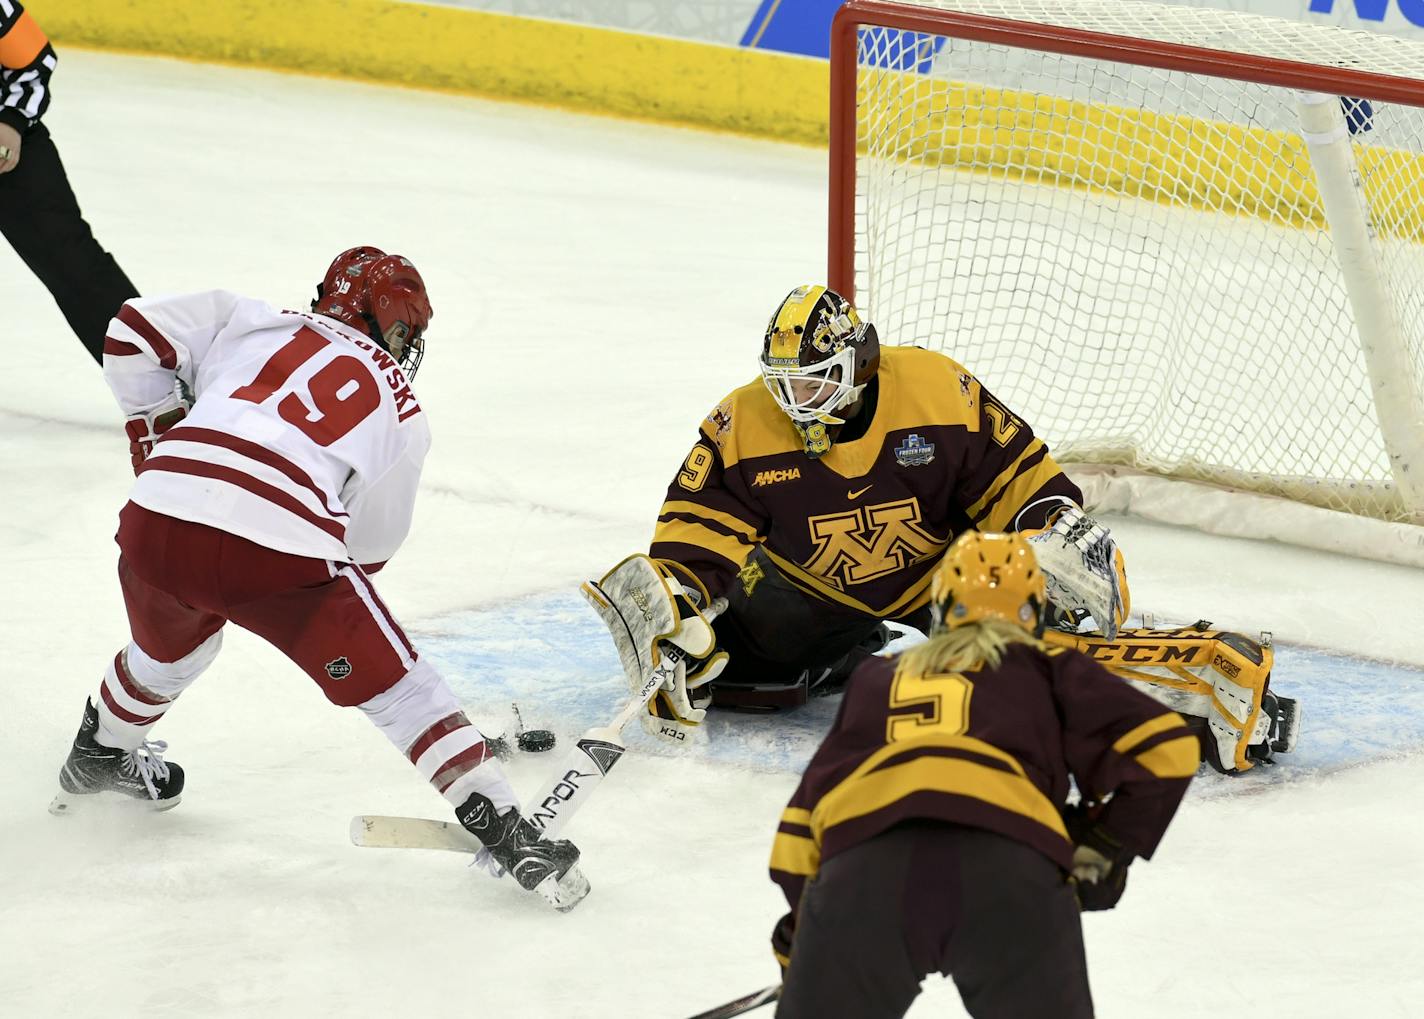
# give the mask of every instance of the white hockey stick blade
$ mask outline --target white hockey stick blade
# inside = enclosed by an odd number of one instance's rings
[[[376,815],[357,815],[351,820],[350,835],[353,845],[369,848],[426,849],[478,854],[485,848],[474,836],[457,823],[419,818]]]

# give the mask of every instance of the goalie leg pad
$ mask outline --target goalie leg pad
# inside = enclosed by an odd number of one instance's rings
[[[1213,630],[1205,623],[1177,629],[1137,629],[1120,631],[1116,640],[1107,641],[1095,636],[1047,631],[1046,642],[1076,648],[1174,711],[1204,719],[1208,730],[1203,740],[1206,759],[1219,772],[1231,774],[1249,770],[1257,761],[1270,759],[1254,749],[1280,743],[1282,752],[1294,743],[1294,729],[1289,738],[1271,739],[1272,722],[1280,712],[1263,710],[1274,660],[1271,646],[1236,633]]]

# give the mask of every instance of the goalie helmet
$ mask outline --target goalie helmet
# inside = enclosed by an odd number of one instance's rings
[[[764,381],[775,401],[804,435],[809,455],[817,456],[829,450],[830,446],[824,426],[845,423],[836,413],[854,402],[879,368],[879,340],[873,325],[862,322],[854,306],[842,296],[824,286],[808,285],[796,288],[779,305],[767,326],[759,366]]]
[[[433,314],[423,281],[413,264],[401,255],[389,255],[374,246],[360,246],[345,250],[333,260],[320,284],[311,306],[313,312],[337,319],[364,332],[397,360],[409,380],[413,380],[423,357],[425,331]]]
[[[932,632],[939,632],[986,619],[1000,619],[1038,634],[1046,601],[1046,582],[1031,545],[1021,535],[970,531],[960,536],[951,546],[937,567],[931,582]]]

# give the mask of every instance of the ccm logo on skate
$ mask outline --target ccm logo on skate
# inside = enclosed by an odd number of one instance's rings
[[[584,773],[571,768],[555,786],[529,817],[530,821],[542,829],[557,816],[560,804],[568,802],[580,789],[579,780],[598,776],[594,773]]]
[[[1213,658],[1213,667],[1234,681],[1238,677],[1240,670],[1239,665],[1230,661],[1223,656],[1219,654]]]
[[[324,665],[325,671],[332,680],[341,680],[350,676],[354,670],[352,665],[344,655]]]

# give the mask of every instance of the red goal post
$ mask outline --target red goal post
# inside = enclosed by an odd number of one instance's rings
[[[834,19],[831,42],[828,280],[879,326],[883,341],[939,347],[977,373],[1045,436],[1096,505],[1232,534],[1271,538],[1424,566],[1424,175],[1424,44],[1219,10],[1100,0],[848,0]]]

